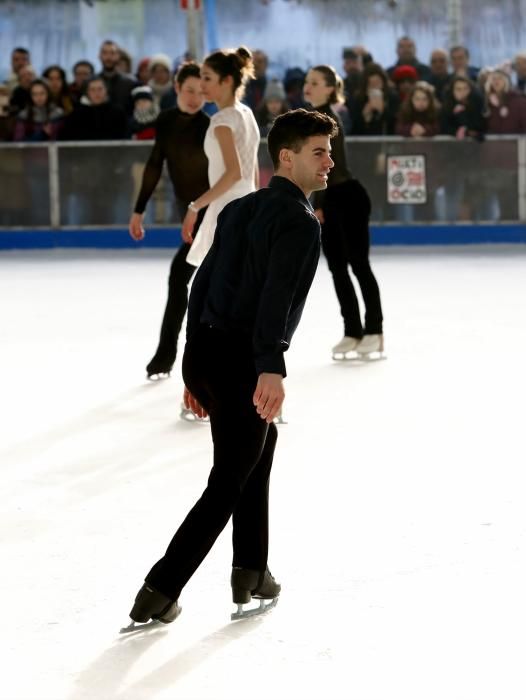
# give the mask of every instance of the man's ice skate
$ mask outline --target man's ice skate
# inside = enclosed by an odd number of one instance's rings
[[[273,421],[274,423],[279,425],[286,424],[289,422],[284,419],[282,410],[281,408],[278,414],[274,419]]]
[[[146,368],[147,379],[152,381],[156,381],[170,377],[171,372],[173,363],[162,361],[154,357],[148,364]]]
[[[262,573],[254,570],[235,567],[232,569],[231,582],[233,601],[237,606],[237,611],[231,615],[231,620],[239,620],[262,614],[275,606],[278,600],[281,588],[280,584],[276,582],[268,568]],[[249,609],[243,608],[243,605],[250,603],[252,598],[259,600],[259,606]]]
[[[384,352],[384,342],[383,335],[379,334],[366,334],[362,339],[356,349],[356,351],[360,360],[368,361],[372,361],[386,359]]]
[[[350,336],[344,336],[332,349],[332,356],[333,360],[347,360],[356,358],[356,351],[361,341],[357,338]]]
[[[136,596],[134,605],[130,613],[130,617],[132,621],[128,627],[121,628],[120,633],[127,633],[136,631],[158,625],[160,623],[168,624],[174,621],[179,615],[182,609],[178,604],[177,600],[172,600],[151,586],[146,582],[141,588]]]
[[[190,408],[186,408],[183,402],[181,406],[180,418],[190,422],[209,423],[209,416],[203,417],[197,416]]]

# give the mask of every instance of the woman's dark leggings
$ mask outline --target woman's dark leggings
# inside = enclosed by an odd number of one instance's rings
[[[366,190],[358,180],[351,179],[343,183],[331,186],[327,189],[323,208],[325,222],[322,226],[322,247],[332,274],[335,289],[344,322],[344,335],[359,338],[366,334],[381,334],[383,319],[379,288],[369,262],[369,220],[371,209],[371,202]],[[365,308],[365,323],[362,327],[358,300],[349,272],[349,266],[356,277],[361,291]]]

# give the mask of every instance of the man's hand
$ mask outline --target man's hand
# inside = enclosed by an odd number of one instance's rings
[[[193,239],[193,233],[195,225],[197,218],[197,213],[192,211],[193,210],[188,209],[185,216],[184,220],[182,224],[182,238],[185,243],[192,243]]]
[[[207,412],[190,392],[186,386],[184,388],[183,400],[185,408],[190,409],[197,417],[201,418],[205,418],[209,415]]]
[[[285,396],[283,384],[283,378],[281,374],[269,373],[260,373],[253,397],[253,402],[260,417],[268,423],[271,423],[280,412]]]
[[[145,236],[145,232],[142,224],[143,222],[143,214],[133,213],[130,219],[129,226],[129,231],[130,235],[133,239],[138,241],[143,239]]]

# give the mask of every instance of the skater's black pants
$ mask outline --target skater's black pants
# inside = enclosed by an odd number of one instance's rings
[[[168,281],[168,295],[161,327],[159,343],[152,362],[159,370],[167,370],[171,368],[176,358],[178,338],[187,308],[188,302],[188,286],[196,267],[187,262],[186,258],[191,246],[183,242],[172,261]],[[205,209],[199,212],[197,221],[194,230],[194,236],[197,231],[203,218]],[[182,219],[186,210],[184,203],[177,203]]]
[[[371,211],[371,202],[366,190],[357,179],[353,179],[327,188],[323,206],[324,222],[322,226],[322,247],[331,272],[344,323],[344,335],[359,338],[366,334],[381,334],[383,320],[379,288],[369,263],[369,219]],[[356,277],[361,291],[365,308],[365,323],[362,327],[358,299],[349,272],[349,266]]]
[[[273,423],[267,424],[257,413],[252,400],[257,381],[250,338],[238,336],[202,325],[198,332],[186,345],[183,360],[183,375],[186,386],[209,413],[213,443],[213,465],[206,488],[175,534],[164,556],[153,567],[145,579],[153,586],[173,600],[178,598],[182,589],[204,559],[232,515],[233,519],[233,565],[262,571],[266,569],[268,552],[268,499],[269,479],[277,437],[277,428]]]

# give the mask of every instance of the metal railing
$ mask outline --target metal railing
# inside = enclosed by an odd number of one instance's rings
[[[372,222],[412,224],[417,223],[526,222],[526,137],[488,137],[485,142],[460,141],[447,137],[429,139],[383,138],[347,138],[346,143],[351,171],[365,186],[372,197]],[[42,144],[17,143],[0,145],[0,229],[63,229],[123,227],[127,224],[139,189],[143,170],[153,142],[137,141],[57,142]],[[147,208],[146,221],[151,226],[176,225],[179,217],[174,204],[173,188],[165,171]],[[265,186],[272,174],[272,167],[265,143],[262,139],[259,154],[261,185]]]

